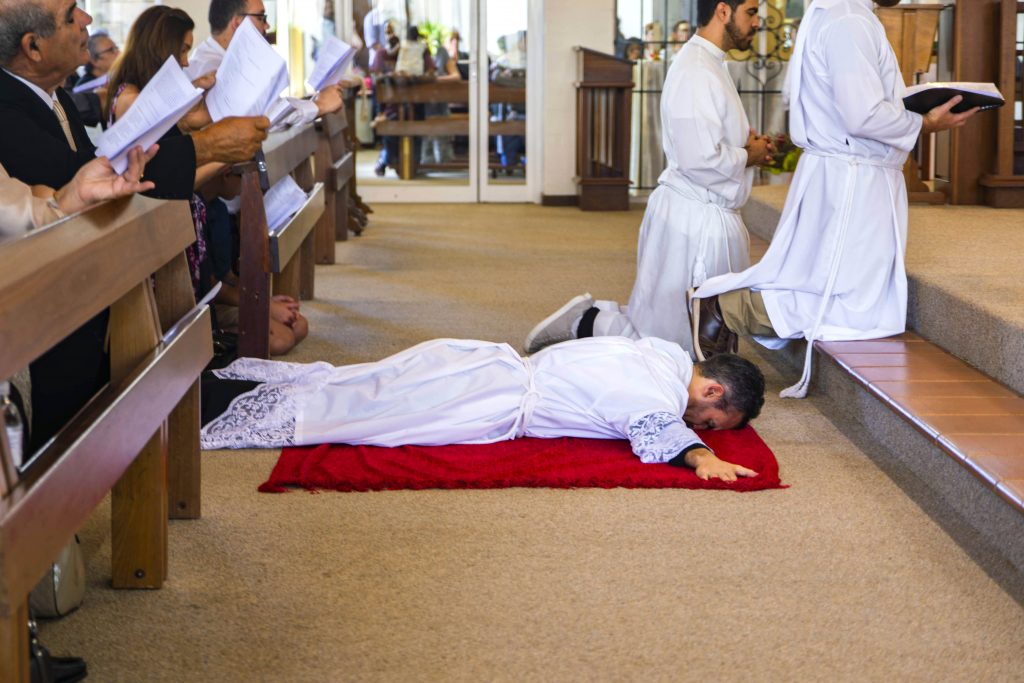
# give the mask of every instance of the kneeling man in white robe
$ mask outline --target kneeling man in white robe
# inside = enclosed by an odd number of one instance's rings
[[[675,342],[693,354],[686,307],[686,291],[715,275],[742,270],[749,265],[749,236],[739,212],[750,196],[754,167],[770,161],[773,149],[768,138],[754,135],[725,61],[728,49],[748,49],[760,23],[757,0],[699,0],[699,30],[676,54],[666,76],[660,106],[666,167],[648,201],[639,234],[636,279],[627,307],[613,301],[596,301],[588,294],[577,296],[534,328],[523,346],[531,354],[550,344],[573,338],[610,335],[638,338],[652,336]]]
[[[905,331],[908,280],[904,268],[908,207],[902,168],[919,135],[961,126],[977,109],[955,115],[949,110],[961,100],[957,97],[923,116],[906,110],[902,100],[905,88],[897,60],[870,0],[815,0],[802,20],[783,91],[790,110],[790,138],[803,149],[776,232],[762,261],[743,272],[711,278],[696,291],[691,306],[695,350],[699,359],[734,348],[736,334],[748,335],[775,349],[791,338],[834,341],[881,338]],[[809,343],[802,380],[782,393],[784,397],[805,397],[810,377],[811,342]],[[894,6],[899,0],[874,0],[881,5]]]
[[[521,357],[509,344],[469,340],[442,339],[425,342],[380,361],[339,367],[324,362],[304,364],[241,358],[203,382],[203,428],[200,438],[204,449],[266,447],[336,443],[377,446],[483,444],[523,437],[629,439],[633,452],[644,462],[693,467],[700,478],[733,481],[739,476],[757,476],[752,470],[718,459],[692,430],[740,428],[758,415],[763,404],[764,378],[755,365],[728,353],[696,366],[678,345],[654,337],[637,341],[620,337],[603,337],[556,344],[531,357]]]

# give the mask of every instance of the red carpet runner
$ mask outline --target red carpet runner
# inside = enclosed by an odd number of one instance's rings
[[[754,478],[740,478],[736,483],[700,480],[690,468],[643,464],[630,450],[628,441],[568,438],[552,439],[527,438],[484,445],[378,447],[333,445],[284,449],[268,480],[258,488],[260,492],[279,493],[294,487],[342,491],[532,487],[568,488],[591,487],[726,489],[742,492],[782,487],[774,454],[750,426],[740,430],[704,432],[701,436],[720,458],[751,468],[760,474]]]

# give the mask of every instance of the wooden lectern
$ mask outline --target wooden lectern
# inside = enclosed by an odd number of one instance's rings
[[[579,82],[577,82],[576,183],[578,188],[579,206],[582,210],[629,210],[629,174],[631,101],[633,85],[631,61],[577,46]]]
[[[945,8],[941,5],[916,5],[890,8],[876,7],[876,13],[885,29],[887,37],[895,52],[906,86],[914,85],[916,74],[928,72],[939,20],[939,13]],[[919,163],[911,155],[904,166],[904,174],[910,202],[924,202],[936,204],[946,203],[947,199],[943,192],[933,190],[924,183]],[[930,159],[931,147],[929,139],[921,139],[925,159]]]

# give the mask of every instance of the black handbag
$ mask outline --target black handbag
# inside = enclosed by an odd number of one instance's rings
[[[51,655],[47,648],[38,641],[38,629],[35,620],[30,618],[28,622],[29,642],[30,676],[31,683],[75,683],[86,678],[88,673],[86,663],[81,657],[58,657]]]

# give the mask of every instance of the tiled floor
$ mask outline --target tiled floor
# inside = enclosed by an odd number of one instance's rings
[[[1008,501],[1024,511],[1024,398],[912,332],[896,337],[880,340],[848,342],[819,342],[815,348],[850,373],[856,380],[995,490]]]

